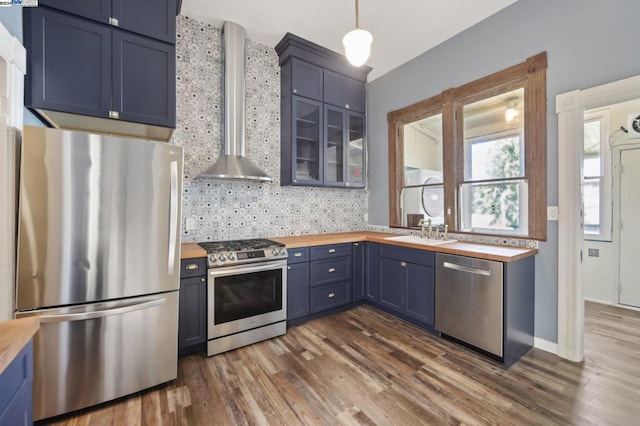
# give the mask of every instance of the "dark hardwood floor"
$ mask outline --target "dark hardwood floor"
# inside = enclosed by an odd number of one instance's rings
[[[535,348],[508,370],[472,352],[440,339],[368,306],[361,306],[350,311],[315,320],[288,330],[287,335],[210,358],[195,354],[180,360],[178,378],[172,383],[123,399],[55,420],[57,425],[156,425],[315,424],[413,425],[417,424],[584,425],[623,425],[640,424],[640,312],[586,303],[586,360],[582,363],[573,363]]]

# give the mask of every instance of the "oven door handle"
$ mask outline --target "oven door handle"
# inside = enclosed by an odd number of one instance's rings
[[[285,258],[285,260],[270,262],[266,262],[255,266],[251,265],[235,265],[226,267],[214,268],[209,269],[208,275],[211,277],[217,277],[226,276],[249,273],[265,271],[276,269],[280,269],[286,270],[287,262]]]

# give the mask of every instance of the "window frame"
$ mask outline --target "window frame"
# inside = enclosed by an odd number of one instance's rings
[[[595,179],[599,178],[599,215],[600,233],[586,233],[586,223],[583,229],[583,239],[589,241],[597,241],[612,242],[612,224],[613,220],[612,215],[613,204],[612,193],[612,166],[611,149],[609,145],[610,123],[610,116],[608,108],[588,110],[583,113],[584,123],[591,121],[600,121],[600,176],[584,176],[584,147],[582,155],[583,159],[582,168],[582,182],[581,186],[583,195],[583,206],[584,204],[584,183],[587,178]]]
[[[519,208],[519,214],[520,220],[527,232],[523,233],[511,233],[505,230],[501,230],[494,228],[488,228],[474,227],[472,231],[465,231],[469,232],[496,235],[518,235],[520,236],[528,234],[528,205],[527,199],[528,189],[528,183],[525,176],[526,175],[524,160],[522,153],[526,154],[525,145],[524,128],[521,129],[509,129],[494,133],[489,137],[488,135],[471,138],[464,147],[464,154],[465,158],[473,158],[468,153],[470,152],[474,143],[486,143],[517,136],[520,153],[520,159],[522,172],[516,176],[496,178],[480,179],[465,179],[460,183],[458,192],[460,218],[459,228],[464,229],[463,224],[471,223],[471,213],[467,206],[464,205],[463,186],[468,184],[470,189],[475,184],[516,183],[520,186],[522,196],[520,197]],[[464,173],[471,169],[471,164],[464,162]],[[522,191],[523,187],[527,189],[527,191]]]
[[[403,228],[400,215],[401,191],[404,180],[404,158],[403,133],[404,125],[442,112],[443,127],[442,131],[443,143],[443,178],[445,213],[445,222],[452,232],[463,234],[502,236],[533,239],[547,241],[547,190],[546,113],[547,109],[546,84],[547,54],[543,52],[518,64],[459,87],[446,90],[430,98],[391,112],[387,113],[389,150],[389,226],[393,228]],[[528,235],[501,234],[482,232],[466,232],[460,230],[461,221],[460,210],[458,203],[459,186],[464,180],[464,123],[462,119],[463,105],[478,100],[498,95],[519,88],[524,88],[525,175],[528,185]]]

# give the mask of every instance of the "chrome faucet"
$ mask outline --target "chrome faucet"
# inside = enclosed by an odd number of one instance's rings
[[[417,225],[420,227],[421,233],[420,237],[423,238],[425,238],[425,225],[424,218],[421,218]]]

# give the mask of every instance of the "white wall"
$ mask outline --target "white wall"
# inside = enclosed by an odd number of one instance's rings
[[[584,262],[584,289],[585,299],[610,304],[617,304],[618,300],[619,266],[618,259],[624,253],[618,253],[619,247],[619,211],[616,207],[620,204],[619,189],[619,170],[620,150],[612,150],[612,161],[613,187],[612,191],[614,216],[612,220],[612,241],[606,242],[585,240],[584,247],[585,251]],[[628,127],[627,121],[629,113],[640,114],[640,100],[613,105],[609,107],[609,130],[612,135],[621,126]],[[592,257],[587,254],[590,248],[599,250],[599,257]],[[626,137],[616,133],[617,138]]]

